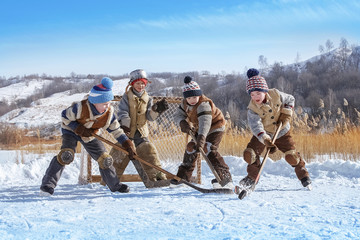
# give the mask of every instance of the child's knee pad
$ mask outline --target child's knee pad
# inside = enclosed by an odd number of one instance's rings
[[[73,149],[69,148],[63,148],[65,149],[61,149],[57,156],[57,160],[62,166],[67,165],[68,165],[74,160],[74,156],[75,154]]]
[[[297,150],[290,150],[286,152],[285,153],[285,159],[291,166],[295,166],[299,164],[300,160],[299,154],[295,151]]]
[[[251,148],[246,148],[243,153],[243,157],[244,159],[249,165],[255,163],[256,161],[256,155],[255,151]]]
[[[100,168],[103,169],[108,169],[113,163],[113,159],[108,153],[104,152],[98,159],[97,161],[99,165]]]

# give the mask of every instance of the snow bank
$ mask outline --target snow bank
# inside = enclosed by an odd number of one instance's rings
[[[35,154],[27,154],[20,151],[0,151],[0,184],[17,185],[25,181],[30,184],[40,184],[43,175],[48,166],[51,159],[57,152],[39,155]],[[344,178],[356,180],[360,178],[360,162],[354,162],[338,160],[330,160],[320,163],[315,162],[306,164],[312,179],[329,178]],[[279,161],[275,162],[269,159],[264,169],[263,174],[285,177],[296,178],[293,168],[283,159]],[[227,163],[234,178],[234,182],[238,182],[238,179],[246,175],[246,164],[242,158],[233,156],[225,156],[224,158]],[[60,181],[71,184],[77,183],[80,170],[80,155],[77,154],[74,162],[67,166]],[[206,178],[210,178],[214,175],[204,160],[202,163],[202,175]],[[131,163],[127,172],[134,173],[135,171]],[[167,167],[171,169],[177,169],[177,164]]]

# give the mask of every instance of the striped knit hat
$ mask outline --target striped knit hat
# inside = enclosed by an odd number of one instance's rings
[[[184,98],[186,98],[196,96],[201,96],[202,94],[202,92],[198,84],[194,81],[192,79],[190,76],[186,76],[184,79],[185,86],[184,84],[183,89],[183,94]]]
[[[254,76],[250,78],[249,78],[246,85],[246,91],[248,92],[249,96],[251,92],[255,91],[268,92],[269,89],[265,79],[263,77],[259,76]]]

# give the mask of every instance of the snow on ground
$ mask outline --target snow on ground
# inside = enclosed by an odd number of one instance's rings
[[[305,190],[297,179],[291,167],[283,160],[276,162],[268,161],[255,192],[241,201],[235,195],[203,194],[189,187],[146,189],[142,183],[128,183],[132,190],[128,194],[112,193],[105,187],[97,183],[82,185],[77,184],[79,173],[79,155],[71,165],[67,166],[52,198],[38,196],[41,179],[53,154],[38,155],[26,154],[22,164],[18,153],[9,151],[0,151],[0,239],[316,239],[360,239],[360,162],[353,162],[338,160],[328,160],[320,163],[314,162],[307,165],[313,180],[313,191]],[[241,157],[228,156],[224,159],[229,165],[236,183],[245,175],[246,166]],[[212,175],[208,167],[203,163],[203,187],[209,188]]]

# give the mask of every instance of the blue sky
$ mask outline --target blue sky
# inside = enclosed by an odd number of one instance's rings
[[[34,1],[1,0],[0,5],[0,76],[6,77],[36,73],[40,74],[44,73],[56,76],[65,76],[73,72],[81,74],[96,74],[100,73],[115,75],[127,73],[138,68],[142,68],[149,72],[176,72],[208,70],[212,73],[227,72],[244,72],[247,67],[258,67],[258,59],[260,55],[266,56],[269,64],[280,62],[286,64],[293,63],[298,53],[302,61],[319,54],[318,47],[329,39],[338,47],[341,38],[347,39],[349,43],[359,45],[360,35],[360,1],[302,0],[257,1],[207,0],[200,1],[192,0],[104,1],[61,0]]]

